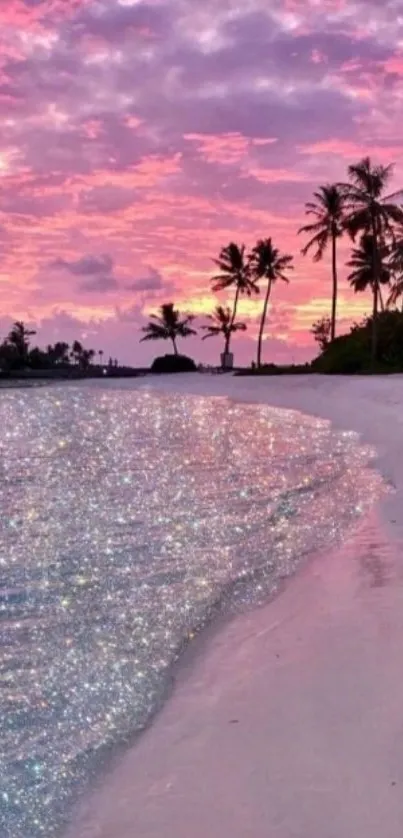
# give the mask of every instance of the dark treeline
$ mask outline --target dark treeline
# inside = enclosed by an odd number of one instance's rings
[[[347,263],[347,282],[357,293],[368,291],[372,294],[372,315],[360,324],[370,342],[369,365],[376,366],[379,353],[379,332],[381,316],[387,311],[397,314],[399,301],[403,296],[403,210],[400,204],[402,192],[388,194],[394,166],[376,165],[368,157],[348,167],[346,181],[320,186],[304,209],[310,221],[299,229],[298,233],[307,236],[308,240],[302,250],[303,255],[312,254],[314,262],[320,262],[329,253],[330,279],[330,297],[329,314],[313,324],[311,331],[323,352],[337,340],[337,309],[339,285],[339,242],[343,236],[351,241],[352,249]],[[212,291],[217,292],[233,290],[232,306],[218,305],[201,329],[207,333],[202,338],[221,336],[223,343],[223,358],[229,355],[232,335],[247,328],[245,323],[237,319],[241,298],[262,294],[262,304],[257,344],[256,367],[262,367],[262,348],[270,301],[279,281],[289,283],[294,257],[276,248],[271,237],[260,239],[248,253],[244,245],[231,242],[221,250],[214,262],[219,271],[212,279]],[[162,305],[159,311],[142,330],[144,334],[141,340],[170,340],[177,355],[177,339],[196,334],[193,314],[183,315],[170,303]],[[358,326],[352,328],[356,339]]]
[[[96,351],[92,349],[87,349],[76,339],[71,346],[65,342],[57,342],[53,345],[48,345],[45,350],[35,346],[31,347],[31,340],[37,332],[27,328],[23,322],[17,320],[13,325],[7,337],[0,345],[0,369],[4,372],[17,372],[23,370],[60,370],[73,368],[82,373],[86,373],[94,362],[102,366],[104,353],[102,350]],[[111,368],[117,367],[117,361],[110,358],[107,365]]]

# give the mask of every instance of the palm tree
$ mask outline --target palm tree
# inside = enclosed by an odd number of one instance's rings
[[[95,350],[91,349],[87,350],[88,349],[83,349],[79,363],[80,369],[84,371],[88,370],[89,366],[90,366],[92,361],[95,356]]]
[[[218,259],[213,260],[219,269],[220,273],[213,278],[213,291],[217,291],[226,290],[233,287],[235,288],[235,292],[230,327],[234,324],[236,319],[237,309],[240,295],[246,294],[249,298],[254,293],[259,294],[259,289],[254,279],[251,274],[251,267],[249,257],[245,255],[245,246],[230,242],[228,246],[224,247],[220,252]],[[227,353],[229,352],[231,335],[233,330],[231,328],[230,335],[227,347]]]
[[[391,272],[391,292],[386,305],[397,305],[399,298],[403,296],[403,226],[399,225],[393,242],[390,248],[388,266]]]
[[[80,365],[81,360],[82,356],[84,350],[82,344],[77,340],[76,339],[73,343],[71,351],[71,357],[74,362],[78,365]]]
[[[263,278],[267,279],[267,286],[260,324],[257,351],[257,367],[261,366],[262,345],[268,306],[273,285],[279,278],[288,284],[289,280],[285,273],[293,268],[292,262],[294,258],[288,254],[281,254],[279,250],[273,246],[272,239],[269,238],[258,241],[251,254],[251,264],[252,274],[256,282]]]
[[[159,315],[151,314],[151,321],[141,329],[145,333],[139,342],[151,340],[171,340],[173,345],[174,354],[178,355],[177,343],[176,342],[178,337],[185,337],[196,334],[196,331],[189,326],[194,320],[194,315],[188,315],[182,319],[179,311],[175,309],[173,303],[162,304],[159,310]]]
[[[393,173],[394,166],[374,165],[368,156],[359,162],[348,167],[349,183],[338,184],[345,199],[345,225],[354,241],[357,234],[369,235],[372,248],[372,265],[373,277],[372,281],[373,297],[372,331],[371,344],[371,358],[373,363],[376,359],[377,347],[377,326],[378,302],[382,277],[382,267],[381,252],[384,248],[388,237],[393,241],[395,234],[394,225],[403,222],[403,210],[393,200],[393,195],[384,195]]]
[[[52,345],[48,345],[47,348],[46,353],[52,365],[58,365],[69,364],[69,345],[65,342],[59,341]]]
[[[13,346],[18,360],[19,364],[23,365],[27,363],[30,337],[35,335],[37,331],[28,329],[22,321],[15,321],[6,341]]]
[[[100,365],[102,366],[102,364],[104,352],[103,350],[99,350],[98,353]]]
[[[209,324],[201,327],[208,332],[203,336],[202,340],[223,334],[225,340],[224,355],[228,354],[231,335],[235,332],[240,331],[245,331],[247,327],[243,322],[232,322],[232,313],[230,308],[218,305],[215,309],[213,314],[207,316],[210,322]]]
[[[384,305],[381,292],[381,285],[389,284],[391,277],[391,271],[385,260],[388,251],[385,247],[379,251],[380,263],[378,266],[377,281],[375,281],[374,258],[374,246],[371,234],[366,233],[361,236],[359,246],[352,250],[351,259],[347,262],[347,266],[353,268],[348,277],[348,279],[355,292],[361,292],[371,288],[373,296],[375,296],[379,299],[382,312],[384,309]]]
[[[401,271],[400,273],[394,272],[392,275],[392,281],[391,292],[388,298],[387,303],[388,307],[393,305],[397,307],[398,300],[403,297],[403,274]]]
[[[306,203],[306,214],[315,216],[315,221],[300,228],[298,234],[305,233],[312,236],[301,252],[306,256],[311,249],[315,247],[314,258],[315,263],[321,261],[330,241],[332,250],[332,299],[330,341],[334,340],[336,333],[336,318],[338,283],[337,270],[337,239],[341,237],[344,231],[343,225],[344,217],[344,200],[342,192],[336,184],[332,184],[319,187],[318,191],[314,193],[315,201]]]
[[[71,356],[72,358],[82,371],[86,371],[91,364],[92,361],[95,356],[95,350],[92,349],[86,350],[78,340],[75,340],[72,345]]]

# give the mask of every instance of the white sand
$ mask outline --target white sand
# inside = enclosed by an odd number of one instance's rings
[[[377,446],[380,470],[396,488],[341,550],[312,560],[289,582],[285,591],[266,607],[235,619],[209,638],[151,728],[121,761],[86,802],[69,834],[73,838],[235,838],[403,838],[403,376],[375,379],[306,377],[249,379],[202,375],[153,380],[153,386],[199,393],[228,394],[236,398],[264,402],[330,418],[337,427],[359,431],[365,441]],[[138,386],[149,386],[149,379],[139,381]]]

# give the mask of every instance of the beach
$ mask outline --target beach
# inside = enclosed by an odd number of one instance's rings
[[[403,692],[403,571],[402,566],[403,520],[401,515],[403,487],[403,376],[352,378],[337,377],[243,378],[208,374],[138,380],[136,386],[203,395],[225,395],[236,400],[270,404],[329,419],[336,428],[358,432],[363,442],[377,449],[376,465],[390,490],[348,536],[344,544],[307,559],[278,596],[264,606],[231,619],[195,642],[195,654],[187,653],[177,676],[172,696],[146,732],[79,806],[67,838],[189,838],[264,838],[359,838],[400,838],[403,819],[403,756],[401,747]]]

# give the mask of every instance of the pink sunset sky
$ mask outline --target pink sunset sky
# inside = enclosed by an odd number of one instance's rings
[[[403,0],[99,0],[3,0],[0,5],[1,60],[0,93],[2,128],[0,144],[1,336],[5,335],[13,319],[22,319],[38,330],[37,343],[76,339],[132,365],[148,363],[158,347],[139,343],[139,329],[159,303],[171,301],[197,315],[199,324],[216,303],[209,286],[214,269],[212,260],[231,239],[250,246],[259,238],[272,236],[277,247],[296,256],[291,285],[276,288],[267,328],[265,359],[281,362],[310,358],[315,348],[308,330],[315,319],[329,311],[330,275],[327,260],[319,266],[299,255],[303,241],[295,233],[304,221],[304,204],[318,184],[345,179],[346,166],[369,152],[376,162],[396,162],[394,189],[403,185]],[[345,280],[346,243],[340,257],[340,318],[344,327],[370,309],[370,299],[350,293]],[[248,332],[233,341],[237,359],[248,363],[255,355],[259,302],[241,302],[240,313],[248,323]],[[217,361],[220,343],[191,339],[181,347],[198,360]]]

